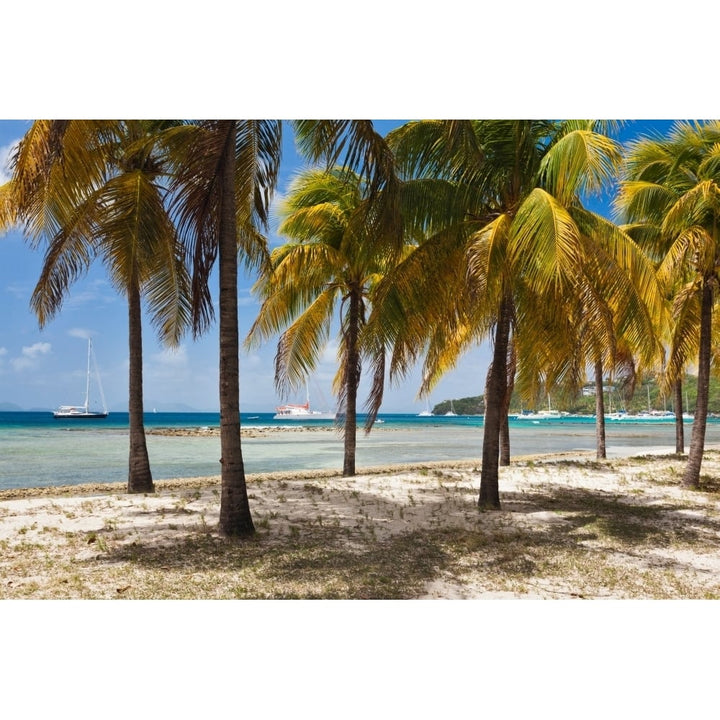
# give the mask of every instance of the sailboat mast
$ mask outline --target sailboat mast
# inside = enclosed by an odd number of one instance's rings
[[[87,368],[86,387],[86,391],[84,407],[85,412],[87,413],[89,408],[89,400],[90,378],[91,366],[90,368],[91,356],[91,340],[92,339],[88,338],[88,345]]]

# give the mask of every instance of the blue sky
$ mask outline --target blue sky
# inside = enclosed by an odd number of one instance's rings
[[[106,399],[111,410],[124,410],[127,406],[127,378],[128,366],[126,301],[112,289],[100,264],[74,285],[60,313],[41,331],[28,303],[40,269],[43,254],[31,251],[17,231],[0,237],[0,302],[3,310],[0,325],[0,403],[13,403],[25,409],[52,408],[61,404],[81,402],[84,397],[86,338],[92,336]],[[189,335],[175,352],[158,344],[148,321],[144,321],[144,367],[145,409],[172,410],[183,406],[212,411],[218,408],[217,327],[195,342]],[[279,401],[272,382],[275,343],[271,341],[256,351],[241,353],[241,407],[244,412],[272,411]],[[486,347],[471,350],[455,370],[447,374],[434,391],[430,403],[482,393],[489,357]],[[420,383],[417,369],[401,387],[388,387],[382,412],[418,412],[425,404],[415,398]],[[330,386],[335,370],[335,343],[331,341],[310,388],[315,407],[332,404]],[[29,127],[29,121],[4,120],[0,122],[0,166],[6,178],[5,162],[9,151]],[[243,277],[239,284],[241,337],[245,335],[256,315],[259,306],[250,293],[253,277]],[[301,166],[290,131],[286,127],[279,193],[285,192],[292,176]],[[626,124],[620,139],[627,139],[641,132],[668,129],[670,121],[639,121]],[[398,125],[399,121],[376,121],[378,129],[384,133]],[[273,229],[270,236],[271,245],[280,242]],[[360,398],[366,398],[366,387],[362,385]]]

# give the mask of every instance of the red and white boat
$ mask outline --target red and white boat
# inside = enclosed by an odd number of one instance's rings
[[[336,412],[330,411],[326,411],[310,410],[310,404],[309,391],[307,391],[307,398],[305,404],[287,404],[276,407],[276,413],[273,419],[278,420],[305,421],[334,421],[336,418]]]

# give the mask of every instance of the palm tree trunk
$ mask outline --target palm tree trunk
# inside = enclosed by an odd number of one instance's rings
[[[493,356],[486,384],[483,447],[480,490],[478,504],[481,509],[500,509],[499,486],[499,446],[502,421],[503,405],[507,388],[507,352],[510,332],[512,312],[511,298],[506,294],[501,302],[495,334]]]
[[[218,243],[219,255],[219,379],[221,461],[221,485],[220,530],[224,535],[247,536],[255,532],[249,506],[241,447],[239,393],[239,340],[237,294],[238,267],[237,258],[237,231],[235,185],[235,142],[236,132],[235,121],[229,121],[226,145],[223,156],[220,222]]]
[[[674,402],[675,414],[676,418],[675,423],[676,449],[677,454],[684,454],[684,431],[683,408],[683,387],[682,380],[678,379],[673,386]]]
[[[596,408],[596,459],[606,459],[606,442],[605,419],[603,372],[602,360],[598,359],[595,363],[595,392],[596,400],[595,404]]]
[[[129,465],[127,493],[151,493],[155,491],[151,473],[144,426],[143,407],[143,392],[141,298],[137,283],[133,282],[128,290],[129,375]]]
[[[513,391],[516,368],[516,355],[514,347],[514,342],[510,341],[509,346],[507,369],[507,382],[505,396],[503,401],[501,433],[500,438],[500,466],[506,467],[510,465],[510,440],[508,415]]]
[[[360,377],[360,368],[358,348],[358,337],[360,322],[360,298],[358,290],[352,289],[350,293],[347,330],[345,340],[347,344],[346,353],[347,366],[345,370],[345,414],[344,437],[344,454],[343,473],[344,477],[354,476],[356,471],[357,398],[357,393]]]
[[[699,346],[697,398],[687,464],[682,480],[682,484],[687,487],[698,487],[699,479],[704,449],[709,397],[709,382],[711,351],[711,330],[712,322],[713,288],[709,281],[705,280],[702,291],[700,326],[700,339]]]
[[[510,447],[509,426],[509,422],[507,414],[507,410],[505,410],[503,418],[502,416],[500,431],[500,443],[499,466],[506,467],[510,466]]]

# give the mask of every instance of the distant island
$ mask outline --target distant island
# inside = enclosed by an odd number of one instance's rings
[[[432,409],[432,415],[444,415],[452,410],[457,415],[484,415],[485,409],[484,400],[484,396],[480,396],[468,397],[459,399],[445,400],[435,405]]]
[[[650,409],[657,410],[665,410],[672,409],[672,398],[662,394],[659,387],[654,381],[648,382],[637,381],[633,393],[626,392],[622,387],[615,387],[605,396],[606,411],[622,409],[634,413]],[[578,414],[595,414],[594,386],[586,385],[580,396],[570,397],[557,393],[552,393],[549,401],[547,395],[541,394],[534,403],[523,402],[518,393],[514,392],[511,400],[510,412],[518,412],[545,409],[550,405],[553,409]],[[432,408],[433,415],[444,415],[451,410],[457,415],[485,415],[484,395],[443,400]],[[687,375],[683,384],[685,401],[683,411],[694,412],[697,394],[697,376]],[[709,412],[715,415],[720,414],[720,379],[712,377],[710,381],[709,402]]]

